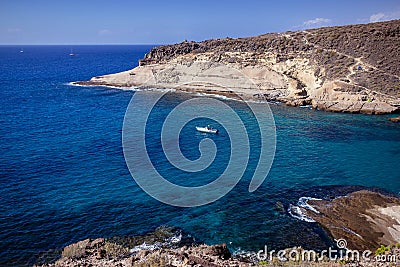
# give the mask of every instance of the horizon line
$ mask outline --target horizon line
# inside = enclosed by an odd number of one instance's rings
[[[101,46],[112,45],[150,45],[148,46],[154,45],[158,45],[156,46],[163,45],[168,45],[166,44],[160,44],[142,43],[84,43],[78,44],[58,43],[44,43],[40,44],[32,43],[26,43],[22,44],[14,43],[6,44],[8,43],[1,44],[0,42],[0,46],[84,46],[97,45]]]

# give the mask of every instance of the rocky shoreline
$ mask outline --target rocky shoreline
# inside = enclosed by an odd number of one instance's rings
[[[309,199],[306,205],[299,207],[304,214],[319,223],[323,228],[327,230],[334,240],[345,240],[345,249],[363,251],[370,250],[369,258],[331,258],[319,250],[315,259],[311,260],[307,258],[291,258],[290,252],[301,255],[307,251],[300,247],[285,249],[286,253],[284,257],[280,257],[276,254],[271,256],[257,252],[231,252],[225,244],[207,245],[196,241],[194,237],[184,232],[179,228],[163,226],[158,228],[153,232],[139,236],[87,239],[67,246],[57,253],[43,253],[36,263],[35,267],[82,266],[174,266],[178,267],[191,266],[237,266],[351,266],[400,266],[400,197],[369,190],[359,190],[336,198],[328,200]],[[341,248],[336,246],[331,249]]]
[[[153,250],[146,249],[133,253],[119,252],[127,249],[109,242],[102,238],[97,239],[87,239],[68,246],[64,248],[62,257],[53,263],[41,264],[34,265],[34,267],[74,267],[79,266],[84,267],[88,266],[95,267],[189,267],[227,267],[294,266],[327,267],[354,266],[369,266],[373,267],[388,266],[400,266],[400,259],[391,257],[400,255],[400,250],[399,246],[381,248],[384,253],[375,255],[370,258],[355,260],[338,259],[334,260],[326,257],[316,260],[291,259],[274,257],[269,260],[253,260],[255,254],[242,257],[234,257],[229,251],[224,244],[208,246],[209,245],[185,246],[176,249],[168,248],[161,248]],[[300,255],[305,251],[301,248],[292,248],[285,251],[296,251]]]
[[[398,61],[400,42],[400,20],[386,22],[323,28],[303,31],[265,34],[260,36],[234,39],[230,38],[193,42],[185,41],[179,44],[155,47],[139,62],[139,66],[131,70],[118,73],[95,77],[88,81],[75,82],[79,85],[108,86],[133,88],[172,88],[183,91],[229,95],[235,98],[279,101],[291,106],[312,105],[313,108],[335,112],[343,112],[373,114],[397,113],[400,109],[400,65]]]
[[[195,242],[194,238],[184,233],[179,228],[164,226],[160,226],[153,232],[144,235],[129,237],[120,237],[106,238],[86,239],[67,246],[58,253],[46,254],[42,254],[35,266],[50,267],[67,266],[211,266],[243,266],[244,263],[251,263],[250,259],[235,259],[225,244],[210,246]]]

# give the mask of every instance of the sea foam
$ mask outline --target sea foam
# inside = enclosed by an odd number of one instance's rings
[[[317,222],[303,213],[302,208],[313,212],[318,214],[321,213],[307,202],[310,200],[321,200],[321,199],[309,197],[300,197],[296,205],[289,204],[288,213],[294,218],[307,222]]]

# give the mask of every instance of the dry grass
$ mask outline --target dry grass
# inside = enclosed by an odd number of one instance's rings
[[[83,241],[73,244],[70,245],[64,248],[62,252],[62,257],[74,259],[75,258],[80,258],[84,256],[86,252],[86,243]]]
[[[106,258],[111,259],[115,259],[122,258],[128,254],[129,253],[129,249],[128,248],[118,244],[112,242],[106,241],[103,248],[104,248]]]
[[[165,255],[158,253],[152,253],[143,261],[133,263],[133,266],[136,267],[163,267],[170,266],[169,261],[169,260]]]

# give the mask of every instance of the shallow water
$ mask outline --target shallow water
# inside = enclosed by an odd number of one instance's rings
[[[341,190],[334,185],[356,185],[380,188],[396,194],[400,193],[400,125],[387,121],[388,116],[372,116],[322,112],[305,108],[293,108],[271,104],[276,126],[277,140],[275,159],[267,178],[258,190],[249,194],[248,187],[255,165],[252,161],[238,185],[226,196],[209,205],[193,208],[179,208],[160,203],[143,192],[133,180],[125,163],[122,147],[121,134],[125,111],[134,92],[98,87],[79,87],[67,85],[70,81],[86,80],[91,77],[131,69],[151,46],[73,46],[75,57],[69,57],[70,46],[24,46],[24,53],[19,53],[20,47],[1,46],[0,51],[0,146],[2,154],[0,162],[0,265],[22,265],[32,263],[39,252],[61,247],[88,237],[107,237],[119,235],[133,235],[150,231],[161,225],[178,226],[205,243],[228,243],[231,249],[260,250],[266,245],[276,249],[295,245],[313,248],[324,248],[330,242],[326,235],[317,225],[296,220],[280,209],[275,203],[281,202],[285,209],[303,196],[322,197],[335,194]],[[149,148],[150,157],[158,161],[160,173],[171,175],[174,182],[188,186],[202,185],[213,180],[212,176],[197,174],[191,176],[170,167],[159,149],[157,140],[162,121],[173,107],[194,96],[176,93],[167,95],[152,117],[153,129],[146,138],[155,140],[154,146]],[[189,159],[199,158],[198,143],[206,137],[213,139],[218,149],[217,159],[208,171],[214,175],[222,171],[229,159],[229,140],[222,127],[220,135],[209,137],[194,131],[192,125],[209,122],[205,119],[200,119],[187,125],[180,136],[182,153]],[[246,109],[243,103],[227,100],[228,104],[246,118]],[[257,157],[257,139],[252,139],[252,155]],[[257,135],[256,129],[249,118],[248,125],[251,134]]]

